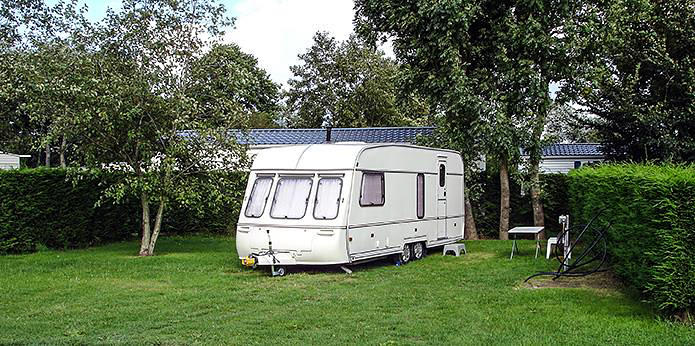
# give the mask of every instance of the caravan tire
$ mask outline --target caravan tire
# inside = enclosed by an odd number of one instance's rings
[[[399,256],[399,261],[400,259],[401,264],[407,264],[412,258],[412,249],[410,244],[405,244],[402,251]]]
[[[419,260],[423,258],[426,254],[426,250],[424,244],[425,243],[420,242],[412,244],[412,252],[413,260]]]

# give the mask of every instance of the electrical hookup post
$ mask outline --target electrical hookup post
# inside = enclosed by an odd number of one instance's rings
[[[569,225],[570,219],[569,215],[560,215],[559,218],[559,222],[561,226],[561,233],[563,238],[561,241],[563,245],[563,252],[564,258],[571,258],[570,234],[569,229]],[[568,268],[566,262],[568,261],[563,261],[561,270],[565,272]]]

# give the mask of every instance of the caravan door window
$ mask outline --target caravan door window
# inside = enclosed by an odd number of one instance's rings
[[[272,185],[273,179],[272,177],[260,177],[255,180],[245,211],[245,216],[248,217],[258,218],[263,214],[269,195],[270,190]]]
[[[383,206],[385,201],[384,173],[378,172],[364,172],[362,178],[362,182],[360,198],[360,206]]]
[[[340,198],[342,187],[342,178],[333,177],[331,178],[322,178],[319,180],[316,194],[315,205],[313,214],[315,219],[334,219],[337,217],[340,203]]]
[[[440,187],[444,187],[446,182],[446,168],[444,164],[440,164],[439,167],[439,185]]]

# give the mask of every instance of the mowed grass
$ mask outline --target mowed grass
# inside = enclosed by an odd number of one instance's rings
[[[47,251],[28,255],[0,257],[0,344],[15,343],[221,344],[591,344],[695,344],[695,329],[661,320],[629,293],[615,288],[532,288],[521,282],[535,271],[553,269],[554,262],[533,258],[533,241],[521,241],[521,255],[509,261],[510,241],[468,241],[469,255],[454,257],[433,253],[422,260],[398,267],[383,261],[355,267],[351,276],[337,269],[292,273],[285,277],[270,277],[266,271],[243,269],[238,262],[232,237],[190,237],[163,237],[158,245],[156,257],[144,258],[134,256],[139,245],[134,241],[75,251]]]

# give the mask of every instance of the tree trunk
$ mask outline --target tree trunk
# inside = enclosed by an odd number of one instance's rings
[[[505,155],[500,160],[500,200],[500,208],[499,231],[499,238],[502,240],[509,240],[508,235],[510,216],[510,189],[509,182],[508,159]]]
[[[148,256],[152,254],[149,251],[150,240],[151,236],[150,217],[149,202],[147,193],[144,190],[141,194],[142,220],[142,237],[140,250],[139,255],[142,256]]]
[[[60,153],[59,151],[60,159],[60,164],[61,168],[65,168],[66,166],[65,154],[66,146],[66,141],[64,135],[61,140]]]
[[[531,159],[531,197],[533,209],[534,225],[537,226],[544,226],[544,213],[543,206],[541,198],[541,191],[539,175],[539,164],[538,160]],[[538,235],[540,240],[545,240],[545,230]]]
[[[51,152],[50,143],[47,143],[45,149],[45,154],[46,152],[45,159],[45,165],[46,167],[50,167],[51,163]]]
[[[465,224],[464,231],[465,239],[471,240],[475,240],[479,239],[479,238],[475,221],[472,208],[469,197],[465,195],[464,199],[465,209]]]
[[[153,255],[157,239],[161,229],[161,225],[165,202],[164,203],[164,199],[160,199],[159,207],[157,212],[154,229],[151,238],[148,249],[150,255]]]
[[[541,145],[542,135],[544,128],[551,101],[549,94],[549,80],[545,80],[542,86],[545,97],[538,105],[532,135],[532,144],[530,150],[531,197],[535,226],[544,226],[544,214],[543,205],[541,199],[541,188],[539,176],[539,167],[542,151]],[[544,230],[538,236],[540,240],[546,239]]]
[[[63,136],[60,140],[60,166],[61,168],[65,168],[66,164],[65,163],[65,149],[66,145],[65,140],[65,136]]]

